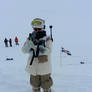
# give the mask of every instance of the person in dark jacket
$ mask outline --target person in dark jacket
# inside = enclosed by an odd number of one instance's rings
[[[10,37],[9,42],[11,48],[12,46],[12,39]]]
[[[8,42],[7,38],[4,39],[5,47],[8,47]]]

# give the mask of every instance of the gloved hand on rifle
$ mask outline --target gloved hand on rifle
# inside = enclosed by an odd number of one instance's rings
[[[43,53],[46,51],[46,48],[42,45],[39,46],[39,50],[42,54]]]

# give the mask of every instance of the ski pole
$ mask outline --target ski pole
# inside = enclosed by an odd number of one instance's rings
[[[49,26],[50,30],[51,39],[53,42],[52,31],[52,27],[54,26],[51,25]]]

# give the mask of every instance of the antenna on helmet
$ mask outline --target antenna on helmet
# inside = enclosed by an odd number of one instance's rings
[[[52,31],[52,27],[54,26],[50,25],[49,27],[50,29],[50,33],[51,39],[53,42]]]

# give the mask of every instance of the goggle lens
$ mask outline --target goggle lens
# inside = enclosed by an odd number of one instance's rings
[[[37,26],[39,26],[43,23],[40,21],[32,21],[32,25]]]

